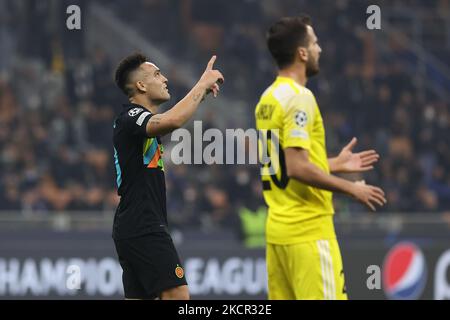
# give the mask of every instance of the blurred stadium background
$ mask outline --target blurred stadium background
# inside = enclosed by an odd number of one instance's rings
[[[219,99],[206,101],[195,118],[203,120],[203,128],[254,128],[253,111],[260,94],[273,80],[275,69],[265,45],[264,33],[271,23],[282,16],[305,12],[311,15],[322,47],[321,74],[308,84],[316,95],[324,116],[329,154],[334,156],[354,135],[359,138],[358,148],[376,148],[382,158],[374,171],[364,175],[365,180],[381,187],[387,192],[388,206],[374,214],[344,196],[335,196],[337,234],[341,244],[348,292],[351,299],[384,299],[389,298],[450,299],[450,0],[361,1],[247,0],[238,1],[192,0],[69,1],[63,0],[0,0],[0,299],[112,299],[121,298],[121,276],[110,236],[113,216],[117,203],[111,138],[113,117],[126,100],[115,86],[112,77],[114,67],[121,57],[135,50],[144,51],[168,76],[172,99],[167,108],[184,96],[199,76],[212,53],[218,54],[217,65],[227,79]],[[175,165],[170,162],[170,148],[172,144],[169,136],[164,139],[169,218],[173,235],[184,262],[193,298],[220,299],[265,299],[264,230],[265,212],[257,165]],[[381,30],[368,30],[366,8],[372,4],[380,5],[382,20]],[[68,265],[80,265],[83,278],[80,290],[67,290]],[[81,7],[81,30],[68,30],[66,8],[74,3]],[[367,286],[369,265],[381,266],[382,288],[370,290]]]

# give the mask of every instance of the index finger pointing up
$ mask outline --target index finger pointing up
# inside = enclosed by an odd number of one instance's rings
[[[206,70],[212,70],[213,68],[213,66],[217,57],[215,56],[217,55],[213,55],[209,62],[208,62]]]

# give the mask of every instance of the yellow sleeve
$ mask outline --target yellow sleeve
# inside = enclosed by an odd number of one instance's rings
[[[303,94],[301,95],[296,95],[289,100],[284,110],[283,125],[283,148],[294,147],[299,147],[309,151],[311,147],[311,138],[314,120],[314,103],[313,97]]]

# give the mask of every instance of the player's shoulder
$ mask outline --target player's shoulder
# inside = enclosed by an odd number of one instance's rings
[[[124,104],[121,111],[118,115],[114,121],[113,125],[114,135],[116,136],[129,137],[141,134],[145,135],[146,124],[150,118],[152,114],[146,109],[142,106],[133,104]]]
[[[289,106],[293,101],[312,101],[314,98],[312,91],[305,87],[298,84],[293,81],[288,82],[283,82],[275,85],[271,93],[272,97],[278,102],[281,107],[285,108]]]
[[[120,113],[119,117],[126,119],[132,119],[146,111],[147,111],[145,108],[139,105],[133,104],[123,104],[123,108],[121,113]]]
[[[286,112],[288,112],[293,109],[304,108],[302,109],[315,110],[315,98],[312,92],[308,89],[304,87],[298,86],[295,91],[296,92],[285,97],[282,103],[280,103],[281,108]]]
[[[139,126],[139,122],[143,122],[143,121],[147,116],[151,115],[151,112],[139,105],[133,104],[124,104],[122,110],[118,116],[116,122],[119,122],[124,124],[129,123],[136,122]]]
[[[276,81],[265,90],[261,96],[255,111],[256,114],[260,113],[261,109],[265,109],[270,107],[273,113],[275,110],[284,109],[286,105],[289,101],[296,93],[294,89],[287,83],[280,83]]]
[[[314,95],[312,91],[306,87],[300,85],[296,83],[294,83],[294,85],[297,91],[297,96],[303,96],[314,97]]]
[[[290,100],[294,100],[296,99],[306,101],[310,101],[314,100],[314,95],[311,90],[297,83],[294,82],[290,83],[292,89],[296,92],[292,95]]]

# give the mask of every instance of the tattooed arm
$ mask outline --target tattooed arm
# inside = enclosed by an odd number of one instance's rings
[[[155,115],[147,122],[146,131],[148,136],[159,136],[169,133],[182,126],[191,118],[206,94],[213,91],[214,96],[217,96],[219,89],[218,83],[221,83],[225,80],[219,70],[213,70],[213,65],[217,56],[213,56],[209,62],[202,76],[198,82],[186,96],[173,107],[165,113]]]

